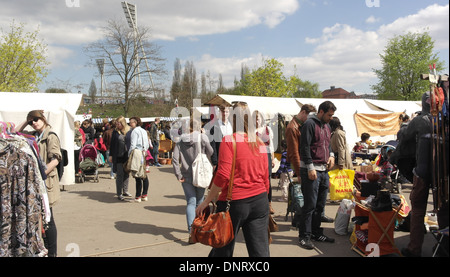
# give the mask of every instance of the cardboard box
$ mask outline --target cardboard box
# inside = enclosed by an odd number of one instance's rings
[[[364,173],[372,172],[373,170],[373,165],[361,165],[361,169],[360,172],[366,172]]]

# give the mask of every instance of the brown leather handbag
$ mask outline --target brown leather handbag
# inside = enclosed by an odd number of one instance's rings
[[[236,156],[236,143],[233,137],[233,159],[227,196],[227,206],[225,211],[221,212],[216,212],[216,205],[212,201],[212,209],[206,209],[201,216],[195,218],[191,226],[191,237],[194,242],[199,242],[205,245],[211,246],[214,248],[220,248],[225,246],[231,242],[234,238],[234,232],[230,214],[229,215],[230,202],[232,198],[232,189],[234,180],[234,176]]]

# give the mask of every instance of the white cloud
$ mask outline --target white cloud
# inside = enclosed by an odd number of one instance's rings
[[[318,82],[323,89],[333,84],[350,90],[376,82],[372,69],[379,67],[379,54],[383,52],[387,40],[395,35],[400,35],[408,31],[414,32],[428,30],[435,42],[435,50],[448,51],[449,45],[449,5],[443,6],[434,4],[411,15],[400,18],[375,30],[367,31],[351,25],[337,23],[324,28],[318,37],[305,37],[304,42],[315,47],[310,56],[287,57],[283,56],[273,57],[284,63],[287,74],[293,73],[294,66],[297,65],[297,74],[303,79]],[[151,26],[154,39],[165,40],[175,40],[182,36],[194,42],[204,35],[232,32],[259,25],[275,28],[288,16],[300,9],[299,0],[184,0],[160,0],[133,0],[138,9],[138,25]],[[108,19],[124,19],[120,0],[80,0],[80,7],[68,8],[64,0],[50,0],[46,1],[18,0],[12,1],[0,0],[1,7],[0,18],[0,28],[8,29],[13,18],[17,22],[25,22],[31,30],[39,26],[41,35],[49,46],[49,58],[53,69],[66,66],[67,60],[74,55],[72,46],[82,46],[99,39],[102,35],[100,29]],[[260,64],[264,54],[255,53],[247,56],[215,57],[207,54],[192,59],[199,73],[209,70],[213,74],[222,74],[225,84],[232,85],[235,77],[239,78],[241,64],[245,64],[251,68]],[[366,18],[366,23],[374,24],[379,20],[374,15]]]
[[[449,48],[449,26],[448,22],[449,16],[449,5],[443,6],[433,4],[415,14],[400,18],[389,24],[381,26],[378,32],[381,36],[388,38],[396,35],[403,34],[407,32],[419,32],[428,31],[431,36],[435,41],[435,48],[438,50]]]
[[[311,56],[299,57],[264,57],[268,58],[276,58],[285,65],[285,75],[293,75],[296,67],[296,74],[302,79],[319,83],[321,89],[325,89],[332,85],[345,88],[350,91],[354,90],[358,93],[367,93],[371,91],[359,91],[359,87],[367,87],[376,83],[376,77],[372,69],[381,67],[379,54],[383,53],[387,40],[396,35],[401,35],[408,31],[422,31],[426,26],[435,42],[435,49],[448,49],[448,25],[442,22],[448,22],[449,14],[449,6],[432,5],[413,15],[400,18],[389,24],[383,25],[374,31],[367,31],[345,24],[336,24],[323,29],[321,36],[314,38],[305,38],[305,43],[316,45]],[[231,86],[235,77],[239,78],[241,64],[245,64],[250,68],[261,65],[263,56],[260,52],[246,58],[242,57],[217,58],[206,54],[193,62],[199,71],[209,70],[218,74],[221,73],[225,84]]]
[[[144,21],[149,23],[155,31],[154,36],[158,39],[175,39],[179,37],[194,36],[223,33],[239,30],[261,24],[273,28],[283,21],[287,15],[293,14],[299,7],[297,0],[281,0],[277,1],[267,0],[249,0],[245,1],[237,0],[211,0],[207,1],[195,0],[188,1],[190,5],[186,6],[184,0],[177,0],[169,9],[164,1],[149,1],[141,4],[151,10],[163,11],[164,12],[146,13],[143,15]]]
[[[297,0],[280,0],[276,1],[270,0],[206,0],[173,0],[169,2],[165,0],[135,0],[138,26],[146,25],[152,27],[156,39],[174,40],[178,37],[188,37],[211,34],[224,33],[262,24],[272,28],[284,20],[286,16],[294,13],[299,7]],[[99,38],[98,28],[104,25],[107,20],[113,18],[125,19],[120,0],[79,0],[79,7],[68,7],[65,0],[41,1],[23,0],[7,1],[1,0],[2,10],[2,22],[9,22],[14,18],[19,21],[28,22],[34,25],[39,24],[43,33],[49,36],[49,43],[70,44],[77,43],[82,44]]]
[[[365,22],[369,24],[375,23],[380,21],[380,18],[376,18],[376,17],[372,15],[373,16],[369,16],[366,20]]]
[[[60,67],[67,67],[68,65],[69,64],[65,61],[74,55],[74,51],[65,47],[61,47],[55,46],[50,45],[49,47],[48,45],[48,60],[50,63],[49,68],[52,69]]]
[[[187,5],[186,0],[171,0],[169,6],[167,0],[135,0],[138,26],[151,26],[153,38],[158,40],[174,40],[179,37],[186,37],[192,41],[198,40],[198,36],[231,32],[261,24],[273,28],[285,19],[286,15],[294,13],[299,7],[297,0],[249,0],[245,1],[239,0],[190,0]],[[126,21],[120,0],[79,0],[79,7],[71,7],[67,5],[65,0],[41,1],[22,0],[8,1],[0,0],[2,8],[0,20],[0,28],[7,29],[12,21],[26,23],[27,31],[32,31],[39,27],[41,37],[45,38],[44,42],[58,52],[50,54],[53,67],[63,64],[55,57],[64,52],[62,46],[82,46],[97,40],[102,36],[101,29],[109,19],[120,19]],[[65,54],[71,52],[67,47]]]

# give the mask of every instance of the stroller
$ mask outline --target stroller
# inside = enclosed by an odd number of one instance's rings
[[[401,183],[399,180],[399,171],[396,165],[392,165],[389,163],[392,167],[392,172],[390,172],[389,176],[385,176],[384,178],[381,178],[380,182],[382,187],[388,190],[392,193],[396,193],[401,194]],[[381,167],[381,171],[383,171],[383,165],[388,163],[389,157],[396,149],[397,145],[398,145],[398,141],[391,140],[387,142],[381,147],[377,165]]]
[[[98,154],[96,148],[91,144],[85,144],[80,151],[79,157],[80,165],[80,171],[76,181],[82,184],[85,180],[86,175],[89,175],[94,176],[94,180],[95,182],[99,182],[98,171],[97,156]]]

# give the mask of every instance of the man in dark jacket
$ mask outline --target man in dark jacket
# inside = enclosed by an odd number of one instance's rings
[[[422,142],[426,142],[426,136],[430,134],[432,129],[430,110],[430,94],[427,92],[422,95],[422,110],[420,114],[412,119],[403,132],[396,150],[391,156],[390,162],[398,166],[402,174],[413,180],[413,188],[410,195],[411,204],[410,221],[410,241],[407,248],[402,249],[403,256],[421,256],[422,246],[424,239],[424,219],[426,212],[430,186],[430,176],[426,176],[433,170],[429,167],[433,160],[429,154],[431,147],[423,147],[423,149],[419,149]]]
[[[159,138],[158,124],[160,123],[160,118],[157,117],[153,123],[151,123],[149,133],[150,131],[150,137],[152,144],[153,148],[151,152],[152,156],[154,160],[154,165],[158,167],[159,167],[163,166],[158,162],[159,148],[160,139]]]
[[[332,153],[330,144],[331,134],[331,128],[328,124],[333,116],[336,109],[335,105],[329,101],[325,101],[319,106],[317,115],[310,116],[302,126],[301,131],[300,146],[300,174],[302,182],[301,188],[304,199],[304,203],[299,224],[299,243],[302,248],[313,250],[314,246],[310,239],[325,242],[334,242],[334,239],[328,237],[323,234],[323,229],[320,228],[321,222],[321,216],[325,206],[328,191],[329,183],[328,169],[334,166],[334,153]]]

